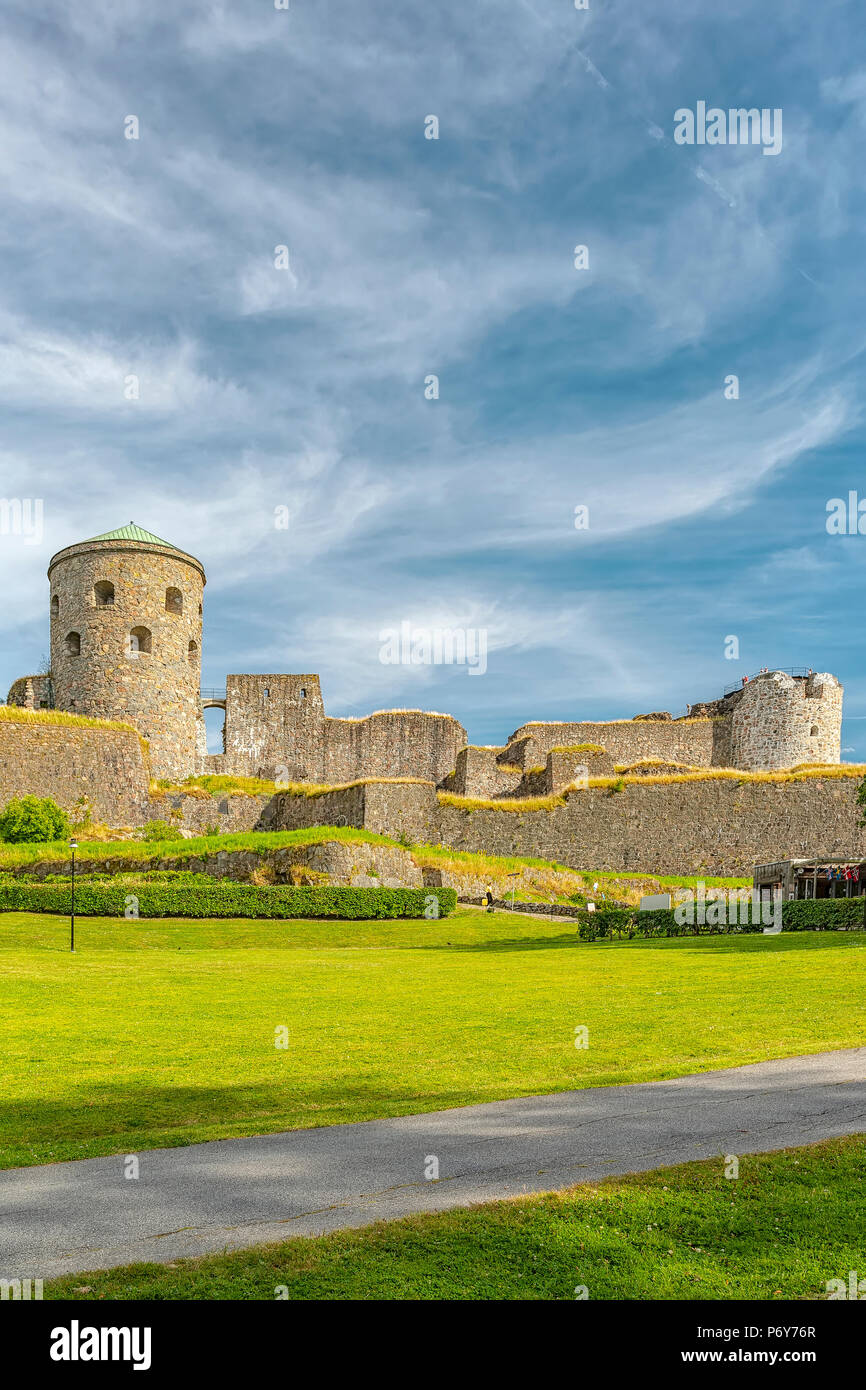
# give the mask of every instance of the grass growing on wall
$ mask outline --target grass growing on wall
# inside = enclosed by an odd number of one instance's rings
[[[698,716],[673,720],[649,720],[632,717],[628,718],[604,720],[581,720],[572,722],[587,727],[604,727],[609,725],[636,724],[640,725],[653,724],[675,725],[679,727],[686,724],[694,724],[714,722],[727,718],[727,716]],[[573,721],[528,721],[519,728],[562,726]]]
[[[633,773],[654,768],[665,768],[669,773],[699,773],[705,770],[701,766],[679,762],[674,758],[657,757],[641,759],[629,764],[614,764],[614,773],[620,775]]]
[[[371,784],[416,784],[434,786],[428,779],[413,777],[368,777],[338,784],[320,784],[309,782],[277,782],[259,778],[209,774],[190,778],[178,783],[167,779],[157,779],[152,785],[152,795],[186,795],[203,798],[230,795],[254,796],[279,794],[302,797],[310,799]]]
[[[628,785],[655,785],[710,781],[732,781],[747,784],[771,783],[784,784],[825,778],[838,779],[854,778],[861,780],[866,774],[866,765],[842,764],[809,765],[787,770],[752,772],[728,768],[706,768],[688,772],[638,776],[626,776],[621,779]],[[601,777],[590,779],[590,787],[604,787],[619,779]]]
[[[15,1166],[185,1144],[202,1140],[411,1114],[516,1096],[671,1077],[773,1058],[861,1045],[866,993],[866,937],[853,931],[578,944],[573,923],[459,909],[446,920],[355,922],[82,919],[71,955],[68,921],[12,912],[0,918],[0,1166]],[[274,1049],[275,1025],[289,1028],[289,1050]],[[574,1048],[575,1024],[589,1028],[590,1048]]]
[[[670,785],[714,781],[728,781],[743,784],[784,784],[823,779],[863,779],[866,774],[866,765],[845,764],[803,765],[783,771],[751,772],[727,768],[708,768],[678,773],[589,777],[588,788],[619,792],[630,786]],[[566,796],[579,793],[574,787],[559,794],[537,797],[496,799],[464,796],[449,792],[438,792],[439,804],[469,811],[484,809],[511,812],[547,811],[566,805]]]
[[[492,809],[505,812],[519,813],[534,811],[547,811],[567,804],[564,794],[530,797],[519,799],[512,798],[490,799],[465,796],[449,792],[437,792],[439,804],[469,811],[484,809]]]
[[[609,870],[599,871],[528,856],[495,856],[472,852],[454,850],[447,846],[414,845],[411,854],[418,867],[461,871],[478,875],[515,873],[525,868],[551,873],[566,873],[584,881],[584,887],[591,887],[595,881],[610,887],[627,887],[639,895],[670,887],[694,887],[699,880],[709,887],[738,887],[751,886],[752,878],[743,876],[729,877],[698,875],[685,876]]]
[[[18,706],[4,705],[0,707],[0,720],[5,722],[38,725],[55,725],[71,727],[85,727],[105,730],[110,729],[138,733],[132,724],[119,721],[97,719],[82,715],[67,713],[57,710],[29,710]]]
[[[92,833],[93,827],[82,826],[79,831],[80,845],[76,853],[79,864],[106,859],[124,859],[140,868],[167,859],[189,860],[214,855],[223,851],[251,851],[263,853],[293,846],[300,847],[332,841],[343,843],[364,843],[405,850],[406,845],[390,837],[358,828],[321,825],[289,831],[247,831],[199,836],[166,841],[106,840]],[[596,880],[612,888],[621,887],[637,892],[653,892],[665,887],[694,886],[699,879],[709,886],[743,886],[752,882],[748,878],[699,875],[664,875],[648,871],[596,870],[575,864],[568,865],[531,856],[500,856],[453,849],[447,845],[412,845],[411,854],[418,867],[451,870],[485,876],[517,872],[525,868],[550,873],[566,873],[585,880],[588,887]],[[0,871],[46,862],[70,863],[71,854],[67,840],[46,844],[0,844]]]

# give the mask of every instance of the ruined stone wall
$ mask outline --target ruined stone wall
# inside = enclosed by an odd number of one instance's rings
[[[12,683],[7,696],[7,704],[26,709],[50,709],[54,707],[53,690],[50,675],[38,674],[20,678]]]
[[[497,758],[504,750],[500,747],[470,746],[460,749],[457,755],[454,775],[445,779],[441,784],[446,789],[462,795],[490,798],[514,795],[521,783],[521,773],[519,769],[502,765]]]
[[[227,879],[237,882],[256,882],[263,871],[267,882],[286,884],[304,880],[303,870],[312,870],[314,875],[326,874],[333,885],[384,887],[422,887],[428,879],[406,850],[398,847],[360,842],[354,843],[332,840],[308,845],[293,845],[280,848],[220,850],[193,856],[180,856],[165,853],[147,863],[148,870],[164,870],[206,874],[216,879]],[[112,853],[107,845],[104,856],[88,859],[84,868],[86,874],[130,874],[138,865],[127,857]],[[70,874],[69,858],[15,866],[10,871],[14,877],[42,879],[58,874]]]
[[[577,869],[606,869],[678,874],[749,875],[755,863],[820,854],[843,857],[866,855],[866,829],[860,826],[856,795],[860,777],[816,779],[785,783],[741,783],[726,779],[671,784],[627,785],[621,793],[596,788],[568,794],[566,805],[545,811],[519,812],[440,806],[438,818],[438,840],[457,849],[488,854],[534,856],[558,861]]]
[[[359,778],[388,777],[418,777],[438,783],[455,769],[458,752],[466,745],[466,732],[456,719],[450,716],[412,710],[380,711],[360,719],[326,718],[324,732],[324,782],[332,784]]]
[[[561,862],[576,869],[683,874],[750,875],[755,863],[816,854],[843,856],[866,854],[866,829],[860,827],[856,795],[860,777],[818,778],[786,783],[742,782],[726,779],[667,784],[627,785],[621,793],[597,788],[568,793],[565,806],[539,811],[515,811],[442,805],[433,785],[413,783],[372,783],[314,797],[280,794],[273,798],[273,828],[289,829],[319,825],[355,825],[396,839],[402,836],[415,843],[438,844],[489,855],[529,856]]]
[[[148,775],[138,734],[131,730],[118,730],[38,722],[19,722],[5,718],[0,721],[0,804],[4,805],[12,798],[27,795],[51,797],[69,813],[81,814],[80,798],[88,800],[95,820],[114,826],[140,825],[148,818]]]
[[[267,776],[286,781],[324,782],[324,710],[319,679],[317,675],[245,675],[236,674],[227,676],[224,769],[230,775]]]
[[[804,680],[777,671],[757,676],[744,687],[732,715],[732,755],[735,766],[761,770],[788,768],[803,763],[836,763],[840,762],[843,688],[831,674],[816,674]]]
[[[183,778],[195,770],[201,651],[203,570],[197,561],[171,549],[131,541],[85,542],[65,549],[53,558],[49,571],[51,591],[51,668],[57,709],[98,718],[130,722],[149,740],[154,777]],[[168,604],[169,591],[180,595],[179,610]],[[101,594],[113,589],[109,602],[101,602]],[[138,629],[138,650],[130,637]]]
[[[540,791],[549,794],[557,794],[573,785],[575,781],[584,775],[588,778],[605,777],[613,774],[614,762],[609,753],[579,752],[564,752],[553,749],[548,755]]]
[[[273,797],[269,795],[251,796],[240,794],[205,796],[151,792],[148,819],[162,820],[194,835],[238,833],[254,830],[269,830],[274,828],[272,807]]]
[[[605,722],[529,723],[517,730],[511,737],[502,758],[518,762],[525,768],[544,765],[551,749],[589,743],[601,745],[615,763],[628,764],[650,756],[701,767],[728,765],[725,756],[729,751],[729,735],[725,721],[701,720],[622,720]]]
[[[278,793],[274,798],[274,817],[273,830],[289,830],[307,828],[318,825],[364,827],[364,788],[360,784],[347,788],[311,797],[288,793]]]
[[[454,770],[458,752],[466,743],[465,729],[451,716],[409,710],[383,711],[356,719],[326,717],[317,675],[231,675],[227,678],[225,739],[226,751],[219,765],[210,758],[201,765],[233,775],[260,776],[333,785],[377,777],[417,777],[438,782]]]
[[[273,800],[273,829],[289,830],[321,825],[359,827],[397,839],[406,838],[414,842],[435,843],[438,832],[439,803],[433,783],[382,783],[370,782],[311,797],[288,793],[278,793]]]

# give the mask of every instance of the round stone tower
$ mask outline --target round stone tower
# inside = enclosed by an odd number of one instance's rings
[[[793,678],[779,670],[756,676],[744,687],[732,713],[731,736],[732,766],[755,771],[786,769],[804,763],[840,763],[843,688],[834,676],[826,673]]]
[[[195,772],[200,683],[203,586],[207,580],[201,562],[132,523],[125,527],[67,547],[53,556],[48,571],[50,586],[51,667],[56,708],[69,712],[129,722],[150,742],[152,775],[179,779]]]

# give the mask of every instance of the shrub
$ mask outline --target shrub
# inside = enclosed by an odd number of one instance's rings
[[[164,820],[160,819],[155,819],[146,823],[139,832],[139,838],[146,842],[174,841],[178,840],[178,831]]]
[[[678,923],[673,908],[641,912],[634,909],[616,909],[596,912],[579,921],[578,934],[582,941],[625,939],[643,939],[728,934],[755,934],[763,932],[763,923],[757,922],[718,924],[711,922]],[[861,930],[864,924],[864,902],[862,898],[785,901],[782,905],[782,932],[806,931]]]
[[[0,840],[9,843],[46,843],[65,839],[69,832],[69,823],[67,815],[52,798],[39,798],[34,795],[8,801],[0,816]]]
[[[435,899],[435,914],[445,917],[457,906],[456,890],[449,888],[365,888],[325,886],[283,886],[263,887],[224,880],[201,881],[196,875],[196,880],[187,883],[150,881],[135,887],[139,916],[146,918],[331,918],[349,920],[420,918],[430,914]],[[71,886],[68,882],[36,883],[19,881],[0,882],[0,911],[25,911],[68,914],[71,909]],[[88,881],[76,885],[75,902],[76,913],[82,916],[123,916],[131,886],[107,882]]]

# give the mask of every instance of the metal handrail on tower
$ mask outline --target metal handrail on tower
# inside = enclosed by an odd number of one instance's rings
[[[802,667],[792,667],[786,668],[774,667],[764,671],[760,671],[748,677],[748,683],[764,675],[780,672],[795,678],[807,678],[810,674],[810,668]],[[743,688],[743,680],[727,687],[723,690],[723,697]]]

